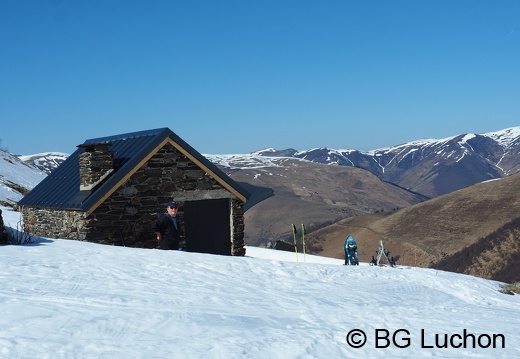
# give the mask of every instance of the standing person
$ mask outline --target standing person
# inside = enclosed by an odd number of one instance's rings
[[[178,219],[177,212],[178,214],[178,204],[174,201],[169,201],[165,212],[152,226],[152,230],[156,233],[156,237],[159,243],[159,248],[165,250],[175,250],[179,249],[179,245],[180,237]]]

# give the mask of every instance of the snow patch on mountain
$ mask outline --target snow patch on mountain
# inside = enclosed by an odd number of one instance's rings
[[[0,201],[12,205],[19,201],[24,195],[25,191],[30,190],[40,182],[47,174],[25,163],[16,156],[4,151],[0,150]]]
[[[58,152],[47,152],[43,153],[28,155],[24,155],[18,156],[22,161],[37,168],[42,171],[48,174],[58,166],[64,161],[65,161],[69,154]]]
[[[240,154],[220,155],[216,155],[204,154],[205,157],[213,163],[217,165],[231,169],[242,169],[246,168],[251,169],[255,169],[267,167],[279,167],[276,161],[280,159],[277,157],[273,157],[261,156],[253,154]]]
[[[304,161],[304,159],[293,157],[274,157],[255,154],[251,153],[252,154],[231,154],[221,155],[203,154],[207,159],[218,166],[224,167],[231,170],[240,169],[256,169],[278,167],[287,167],[287,161]]]
[[[481,135],[491,138],[496,141],[501,145],[506,148],[510,146],[515,142],[519,140],[520,136],[520,126],[514,127],[495,132],[487,133]]]

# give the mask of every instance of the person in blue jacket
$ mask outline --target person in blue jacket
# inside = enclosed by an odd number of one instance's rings
[[[344,247],[345,253],[345,265],[359,265],[358,256],[358,251],[357,244],[353,236],[349,235],[345,241]]]

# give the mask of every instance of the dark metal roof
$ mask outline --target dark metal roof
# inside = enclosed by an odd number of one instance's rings
[[[87,211],[98,202],[131,171],[167,138],[169,138],[176,143],[185,151],[198,162],[210,170],[213,174],[246,199],[249,197],[249,193],[202,155],[184,141],[168,128],[156,129],[87,140],[59,166],[17,203],[21,206],[38,207],[60,209],[70,209]],[[79,155],[85,151],[86,144],[105,143],[109,144],[117,167],[112,175],[98,187],[91,191],[80,191],[79,162]]]

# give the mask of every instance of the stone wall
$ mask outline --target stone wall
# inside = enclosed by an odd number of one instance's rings
[[[19,209],[23,216],[23,230],[28,233],[38,236],[52,238],[65,238],[79,240],[85,240],[86,234],[84,226],[84,213],[79,211],[62,210],[38,208],[33,208],[21,207]]]
[[[244,229],[245,231],[244,219],[243,204],[240,200],[236,200],[232,200],[231,213],[232,220],[231,221],[232,229],[231,231],[232,235],[232,239],[231,254],[234,256],[245,256],[244,239]]]
[[[122,245],[136,247],[155,248],[157,244],[156,238],[151,229],[151,224],[165,211],[167,202],[173,198],[179,203],[179,222],[181,230],[181,244],[184,239],[184,216],[183,205],[185,201],[228,198],[231,202],[231,254],[243,256],[245,252],[244,245],[244,223],[242,203],[216,181],[171,145],[167,144],[161,149],[127,180],[108,198],[85,219],[82,212],[42,209],[23,210],[26,231],[36,235],[53,238],[68,238],[106,244]]]

